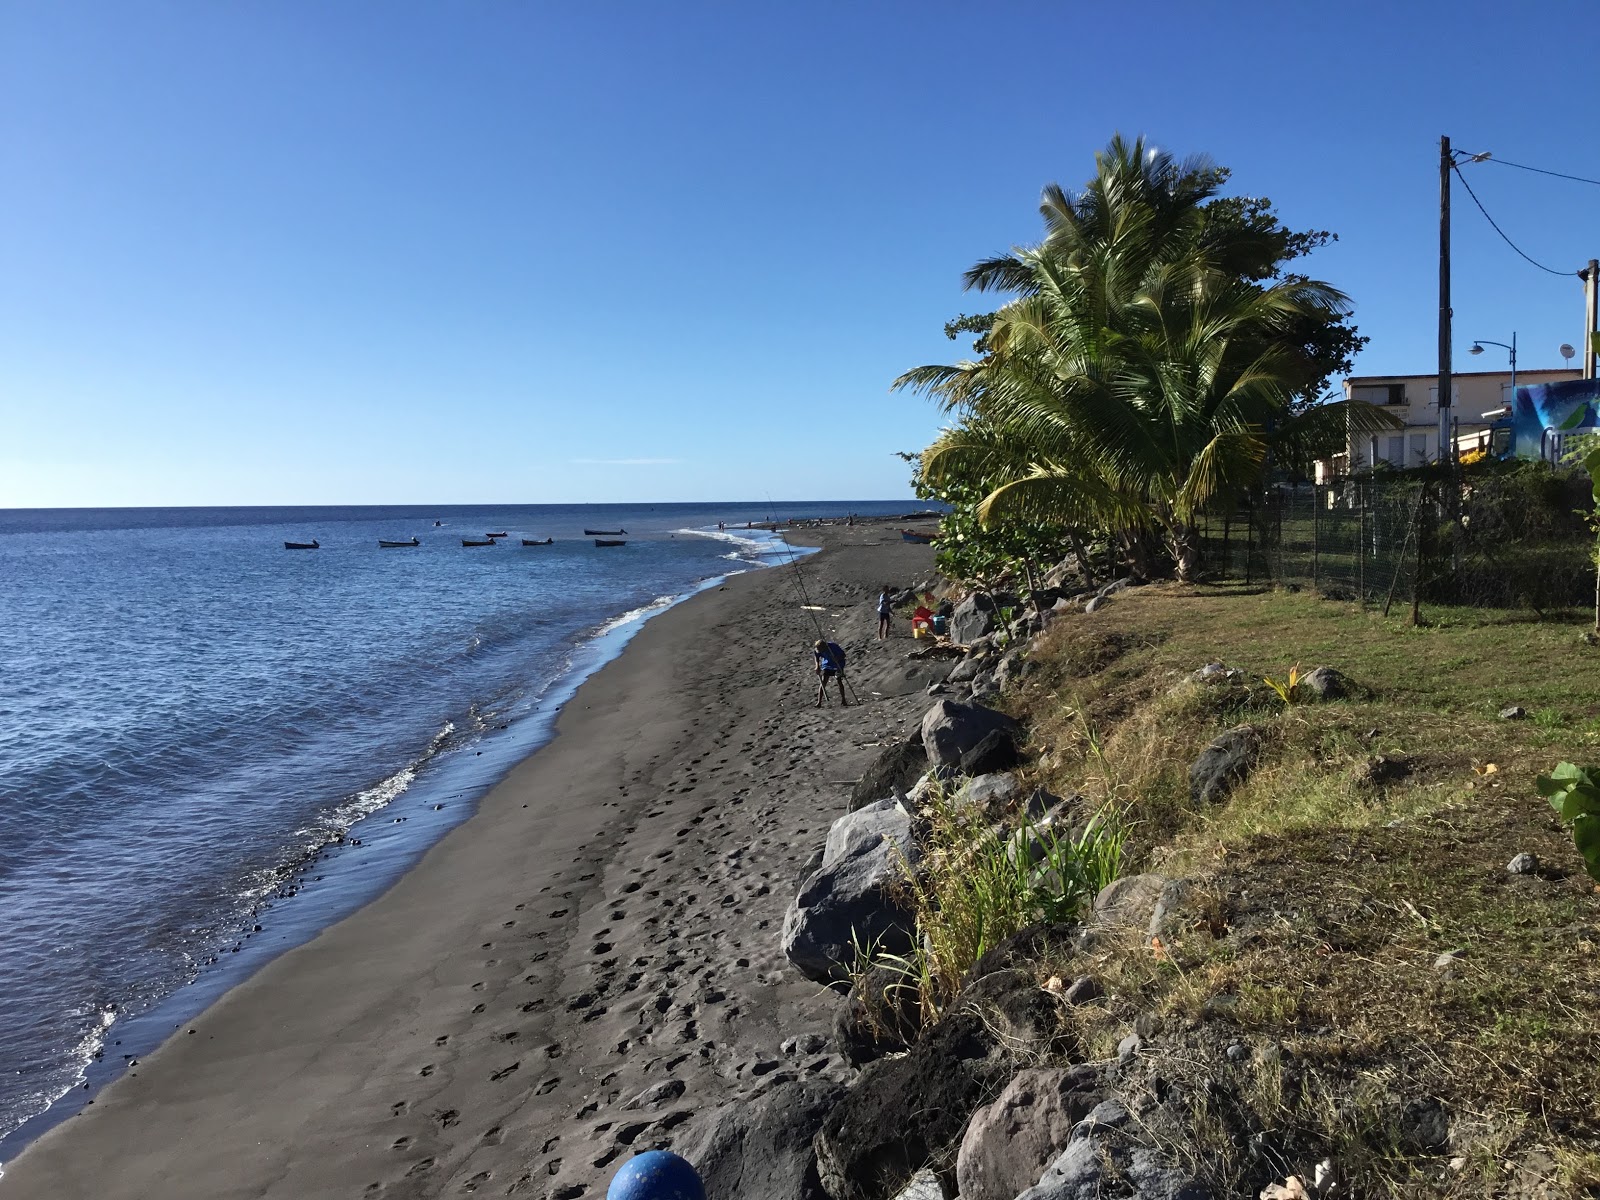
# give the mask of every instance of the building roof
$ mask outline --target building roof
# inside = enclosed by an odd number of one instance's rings
[[[1345,383],[1356,385],[1383,382],[1395,382],[1403,380],[1436,380],[1439,374],[1435,371],[1421,374],[1400,374],[1357,376],[1347,377]],[[1578,368],[1560,368],[1556,369],[1543,369],[1517,370],[1518,379],[1536,376],[1551,376],[1576,379],[1582,377]],[[1508,367],[1499,370],[1479,371],[1452,371],[1452,378],[1507,376],[1511,373]]]

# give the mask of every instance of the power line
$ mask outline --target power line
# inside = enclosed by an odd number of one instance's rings
[[[1532,265],[1550,274],[1564,277],[1573,276],[1577,272],[1556,270],[1539,263],[1519,248],[1499,226],[1489,214],[1473,191],[1459,167],[1454,167],[1455,173],[1480,211],[1491,226],[1507,244],[1521,257]]]
[[[1600,180],[1530,166],[1491,156],[1479,159],[1476,155],[1469,157],[1476,161],[1486,162],[1515,168],[1531,172],[1596,186],[1600,186]]]

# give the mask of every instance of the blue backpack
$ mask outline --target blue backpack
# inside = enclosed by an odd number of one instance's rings
[[[842,672],[845,666],[845,651],[836,643],[830,641],[826,645],[826,650],[823,658],[822,665],[825,670],[830,669]]]

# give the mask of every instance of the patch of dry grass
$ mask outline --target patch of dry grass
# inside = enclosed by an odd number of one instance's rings
[[[1099,950],[1092,965],[1108,995],[1074,1013],[1082,1045],[1109,1055],[1136,1015],[1284,1052],[1294,1069],[1227,1063],[1227,1095],[1248,1113],[1194,1112],[1196,1136],[1214,1157],[1209,1177],[1239,1183],[1247,1165],[1225,1133],[1243,1119],[1343,1161],[1359,1184],[1352,1195],[1459,1196],[1500,1194],[1535,1159],[1550,1166],[1546,1195],[1600,1194],[1600,1177],[1600,902],[1567,835],[1532,784],[1557,761],[1600,762],[1600,652],[1579,640],[1580,625],[1535,624],[1455,612],[1420,630],[1309,596],[1161,586],[1123,594],[1103,612],[1058,621],[1035,655],[1043,666],[1012,701],[1031,721],[1038,782],[1127,813],[1130,858],[1139,866],[1198,881],[1201,896],[1189,926],[1158,948],[1138,939]],[[1189,800],[1188,765],[1213,736],[1243,722],[1260,730],[1265,748],[1255,772],[1225,802],[1201,808]],[[1438,1158],[1403,1147],[1395,1098],[1438,1097],[1453,1115],[1459,1144]],[[1285,706],[1261,677],[1283,678],[1292,664],[1336,666],[1364,688],[1357,699]],[[1203,685],[1186,679],[1209,660],[1240,670],[1233,682]],[[1527,850],[1545,865],[1539,876],[1508,876],[1505,863]],[[1519,703],[1535,719],[1502,722],[1499,709]]]

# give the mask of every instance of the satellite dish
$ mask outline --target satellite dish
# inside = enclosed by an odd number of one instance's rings
[[[1563,358],[1569,363],[1575,352],[1574,346],[1564,343],[1559,347],[1559,351]]]

